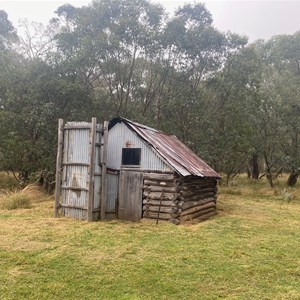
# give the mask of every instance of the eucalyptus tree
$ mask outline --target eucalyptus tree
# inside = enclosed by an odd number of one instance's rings
[[[264,99],[272,103],[272,108],[277,107],[278,113],[275,121],[273,125],[280,134],[276,136],[270,144],[278,144],[278,152],[276,161],[281,163],[281,170],[290,171],[290,176],[288,180],[288,185],[294,185],[297,181],[299,175],[300,161],[300,149],[299,145],[300,123],[300,87],[300,47],[300,33],[298,32],[292,35],[288,35],[276,36],[263,44],[262,53],[266,70],[263,82],[263,85],[266,89],[264,95]]]
[[[257,92],[260,86],[260,59],[254,48],[249,46],[232,56],[226,62],[223,69],[207,82],[205,95],[206,101],[204,108],[205,114],[201,115],[202,126],[195,138],[202,149],[201,153],[203,157],[212,164],[215,169],[226,174],[226,183],[231,178],[240,172],[245,170],[246,165],[254,150],[252,142],[255,135],[253,120],[256,116],[255,112],[258,101]]]
[[[238,35],[218,31],[213,25],[213,20],[211,14],[206,8],[204,4],[198,3],[193,4],[187,4],[177,9],[173,18],[168,21],[165,28],[162,41],[165,51],[165,62],[170,70],[164,97],[168,104],[164,103],[164,112],[160,117],[167,117],[169,123],[168,127],[176,130],[178,135],[198,152],[202,141],[195,142],[195,137],[199,135],[199,131],[204,130],[204,120],[207,115],[206,111],[209,100],[205,98],[206,96],[205,88],[209,80],[221,72],[227,59],[236,53],[246,45],[247,39]]]
[[[74,74],[70,74],[62,67],[49,65],[39,57],[25,57],[16,51],[17,46],[12,43],[17,39],[13,38],[10,45],[7,41],[1,45],[5,48],[0,51],[0,97],[0,169],[12,171],[27,181],[34,172],[43,170],[45,174],[51,174],[55,165],[56,133],[57,119],[61,117],[69,119],[85,119],[91,116],[93,109],[89,87],[84,85]],[[10,33],[15,31],[8,26]]]
[[[57,35],[57,44],[65,64],[69,62],[70,66],[94,87],[95,95],[99,98],[109,98],[111,106],[115,115],[123,114],[128,115],[136,105],[134,97],[141,96],[141,88],[146,86],[145,78],[150,71],[147,67],[141,71],[138,66],[145,62],[153,65],[158,58],[160,49],[158,41],[164,15],[163,7],[144,0],[106,0],[94,2],[89,6],[78,9],[67,6],[60,7],[57,12],[60,17],[64,19],[64,25],[61,20],[57,20],[61,27],[61,33]],[[140,99],[146,102],[150,99]]]
[[[54,37],[58,32],[59,28],[56,27],[55,24],[51,23],[46,26],[41,23],[37,22],[30,22],[26,19],[24,19],[19,22],[19,42],[18,46],[17,51],[27,58],[33,60],[38,58],[47,61],[49,54],[55,52],[55,46]]]

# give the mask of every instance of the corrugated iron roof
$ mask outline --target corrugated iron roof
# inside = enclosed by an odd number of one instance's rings
[[[124,118],[119,117],[110,121],[109,129],[113,127],[116,123],[123,122],[130,128],[139,136],[151,146],[161,155],[173,169],[183,176],[191,176],[189,175],[204,177],[209,177],[220,178],[220,175],[201,159],[190,149],[184,144],[174,135],[169,135],[163,132],[132,121]]]

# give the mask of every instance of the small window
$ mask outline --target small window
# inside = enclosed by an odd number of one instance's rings
[[[122,151],[122,165],[127,166],[139,166],[140,164],[141,152],[141,148],[123,148]]]

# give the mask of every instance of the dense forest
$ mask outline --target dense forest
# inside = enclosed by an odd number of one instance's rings
[[[300,160],[299,138],[300,126],[300,32],[290,35],[275,36],[269,40],[259,40],[253,43],[248,43],[247,37],[228,32],[221,32],[214,27],[212,16],[202,3],[187,4],[177,9],[172,16],[168,16],[163,7],[146,0],[100,0],[80,9],[67,4],[57,8],[56,15],[46,26],[25,20],[17,33],[5,11],[0,12],[0,170],[13,172],[18,180],[28,181],[37,178],[52,180],[55,166],[57,123],[59,117],[67,121],[89,120],[94,115],[99,121],[108,120],[115,116],[122,116],[174,134],[219,172],[223,174],[226,182],[240,172],[248,172],[249,178],[257,179],[265,175],[272,187],[275,177],[284,171],[290,174],[287,184],[293,186],[296,182],[299,174]]]

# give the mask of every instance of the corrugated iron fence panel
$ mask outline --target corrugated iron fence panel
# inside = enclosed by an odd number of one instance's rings
[[[70,122],[65,125],[64,130],[63,162],[62,163],[63,168],[62,183],[62,214],[69,217],[86,220],[88,216],[89,186],[91,154],[91,123],[83,122]],[[102,188],[101,184],[102,172],[102,158],[103,144],[102,125],[97,125],[96,130],[94,180],[93,216],[93,220],[100,220]],[[119,178],[119,174],[117,170],[109,170],[106,175],[106,195],[105,216],[109,219],[117,217],[117,209]]]
[[[117,204],[118,194],[119,178],[119,174],[117,173],[107,173],[106,176],[107,180],[106,191],[106,213],[109,214],[117,214]]]
[[[66,124],[64,131],[64,142],[63,165],[62,192],[62,214],[66,216],[78,219],[87,219],[88,183],[88,179],[90,156],[90,128],[89,130],[90,124],[85,122],[73,122]]]

